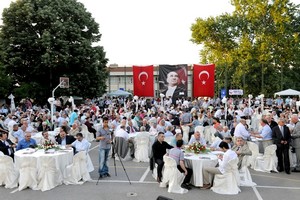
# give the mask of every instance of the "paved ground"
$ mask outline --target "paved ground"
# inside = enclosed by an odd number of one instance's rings
[[[37,199],[42,200],[51,200],[55,199],[62,200],[75,200],[80,199],[84,200],[88,199],[91,200],[95,199],[102,200],[154,200],[160,195],[176,200],[201,199],[216,199],[220,200],[224,199],[237,200],[235,199],[255,200],[288,199],[290,200],[299,199],[300,193],[300,173],[293,173],[290,175],[283,173],[262,173],[251,170],[253,181],[257,183],[257,187],[241,187],[241,192],[237,195],[220,195],[208,190],[201,190],[198,188],[194,188],[185,194],[172,194],[168,193],[166,188],[160,188],[152,177],[148,167],[149,163],[136,163],[132,161],[123,162],[132,184],[129,184],[124,171],[119,161],[116,161],[117,176],[115,176],[114,162],[111,158],[110,163],[110,168],[111,178],[105,178],[100,180],[98,185],[96,185],[98,177],[97,170],[91,173],[93,181],[79,185],[61,185],[49,191],[44,192],[27,189],[19,192],[15,189],[6,189],[0,186],[0,193],[1,199],[8,200],[14,199],[27,200],[33,200]],[[98,168],[98,143],[94,142],[93,143],[90,153],[95,169]]]

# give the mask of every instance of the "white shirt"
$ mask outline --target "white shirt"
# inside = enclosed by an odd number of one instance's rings
[[[77,140],[72,143],[71,145],[74,147],[75,147],[76,151],[86,151],[86,153],[87,153],[91,144],[85,139],[82,139],[82,141]]]
[[[130,139],[129,138],[129,135],[128,134],[124,129],[120,128],[120,129],[116,131],[115,136],[116,137],[121,137],[125,139],[126,140]]]
[[[234,136],[237,137],[241,137],[246,140],[247,140],[248,137],[250,137],[250,135],[248,131],[246,130],[245,126],[241,123],[240,123],[235,127]]]
[[[232,151],[234,150],[229,149],[224,153],[223,158],[221,161],[219,158],[218,163],[219,161],[219,166],[218,168],[223,175],[226,171],[227,167],[229,163],[228,162],[233,159],[237,158],[237,156],[236,152]]]

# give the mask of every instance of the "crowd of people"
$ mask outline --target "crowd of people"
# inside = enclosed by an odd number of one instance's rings
[[[0,125],[0,150],[3,154],[14,157],[14,151],[31,147],[36,147],[37,143],[31,136],[41,131],[44,139],[40,140],[41,144],[49,141],[63,145],[73,146],[75,153],[79,151],[88,151],[89,143],[81,132],[84,125],[93,136],[94,141],[99,142],[99,178],[109,177],[108,161],[113,141],[113,136],[124,138],[130,149],[130,156],[134,159],[134,143],[128,134],[143,131],[148,132],[154,138],[151,142],[152,155],[151,159],[158,165],[157,172],[157,181],[162,182],[163,157],[168,151],[168,155],[176,160],[179,171],[186,175],[182,187],[190,189],[189,183],[193,173],[197,173],[185,166],[183,154],[180,150],[183,146],[197,142],[213,150],[225,151],[224,155],[220,157],[218,166],[214,168],[203,168],[204,188],[210,188],[211,184],[207,175],[223,173],[229,160],[238,157],[240,169],[244,156],[251,155],[247,142],[253,138],[262,138],[262,151],[269,145],[276,144],[277,148],[276,153],[278,160],[278,171],[284,171],[290,175],[292,166],[296,172],[300,159],[300,125],[299,121],[300,113],[296,105],[297,99],[288,97],[284,100],[280,97],[275,99],[267,98],[263,104],[257,99],[229,98],[225,105],[220,98],[212,99],[208,98],[186,99],[179,99],[174,103],[170,98],[158,99],[153,99],[140,98],[136,100],[128,98],[115,97],[111,98],[106,98],[88,99],[80,105],[65,105],[58,98],[55,103],[55,111],[53,115],[53,125],[51,121],[51,113],[46,106],[40,106],[29,103],[17,107],[13,110],[1,108]],[[202,130],[196,127],[213,127],[214,132],[212,136],[207,137]],[[57,130],[59,127],[59,132],[53,139],[47,132]],[[290,163],[290,151],[296,155],[295,163]]]

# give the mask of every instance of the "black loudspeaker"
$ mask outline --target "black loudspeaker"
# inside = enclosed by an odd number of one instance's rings
[[[158,196],[156,200],[174,200],[167,197],[162,196]]]

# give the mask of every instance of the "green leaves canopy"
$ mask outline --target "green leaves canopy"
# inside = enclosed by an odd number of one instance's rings
[[[299,34],[300,30],[299,22],[300,16],[299,7],[291,3],[287,0],[232,0],[232,5],[235,6],[235,11],[231,14],[226,13],[216,17],[210,17],[206,19],[198,18],[191,28],[192,32],[192,42],[203,45],[203,49],[200,53],[202,63],[216,63],[217,69],[216,74],[217,86],[216,91],[223,87],[228,88],[240,88],[245,90],[244,94],[257,94],[262,93],[271,95],[276,91],[280,89],[293,88],[300,88],[299,80],[300,82],[299,72],[300,64],[299,60],[300,52]]]
[[[65,76],[70,78],[70,89],[58,89],[55,95],[69,95],[87,97],[93,97],[98,96],[105,92],[106,86],[105,84],[107,75],[106,68],[107,61],[103,47],[95,45],[100,41],[99,25],[94,20],[89,12],[87,12],[83,5],[75,0],[19,0],[10,4],[10,7],[3,11],[3,25],[1,28],[0,39],[1,60],[6,72],[17,82],[28,89],[31,97],[44,100],[50,96],[52,91],[59,83],[59,77]],[[17,95],[22,95],[23,92]]]

